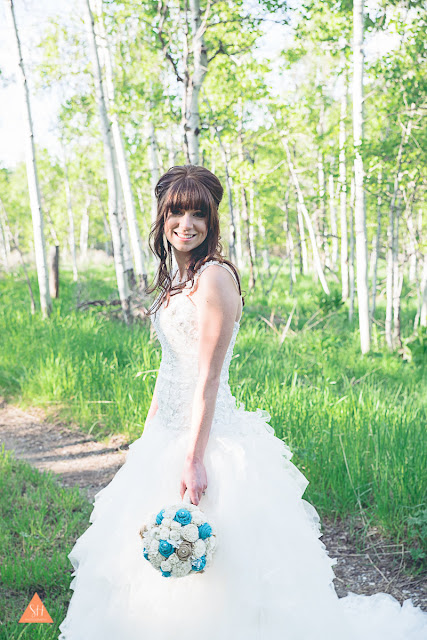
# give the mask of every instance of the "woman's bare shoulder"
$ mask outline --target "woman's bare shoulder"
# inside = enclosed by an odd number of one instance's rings
[[[231,272],[231,268],[227,265],[215,262],[210,264],[200,273],[192,295],[196,304],[198,298],[216,292],[225,305],[233,305],[236,309],[236,322],[240,317],[242,308],[241,297],[237,287],[237,283],[235,277]]]

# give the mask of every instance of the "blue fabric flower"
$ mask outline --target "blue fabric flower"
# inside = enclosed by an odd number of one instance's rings
[[[171,572],[169,571],[165,571],[161,570],[163,576],[165,577],[169,577],[171,576]]]
[[[174,548],[170,543],[165,540],[160,540],[159,543],[159,553],[165,557],[166,558],[167,558],[174,552]]]
[[[156,522],[159,526],[160,525],[163,519],[163,514],[165,510],[166,509],[162,509],[157,515],[156,518]]]
[[[146,560],[149,560],[147,551],[145,547],[144,546],[143,555]]]
[[[198,527],[199,532],[199,536],[201,539],[205,539],[210,536],[211,536],[212,532],[212,528],[208,523],[204,523]]]
[[[186,509],[184,508],[177,510],[174,520],[185,526],[191,523],[192,518],[191,513]]]
[[[192,570],[197,572],[198,571],[202,571],[204,568],[206,564],[206,557],[204,554],[201,558],[197,558],[192,564]]]

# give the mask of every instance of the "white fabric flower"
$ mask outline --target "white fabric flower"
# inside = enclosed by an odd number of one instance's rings
[[[173,553],[169,558],[170,564],[171,562],[172,567],[177,565],[181,562],[176,554],[177,553]]]
[[[192,515],[192,523],[198,526],[202,525],[206,520],[202,513],[203,512],[197,511],[199,512],[194,512]]]
[[[170,528],[171,527],[172,519],[171,517],[164,517],[161,524],[164,527]]]
[[[182,577],[186,575],[190,572],[192,567],[191,563],[191,559],[186,561],[182,561],[178,564],[173,567],[175,576],[178,577]]]
[[[199,537],[199,532],[197,526],[191,523],[190,524],[183,526],[181,531],[181,535],[183,539],[189,542],[195,542]]]
[[[152,532],[152,538],[158,541],[161,537],[159,528],[154,528]]]
[[[172,529],[170,533],[169,538],[175,542],[177,542],[181,540],[181,536],[180,531],[176,530],[177,529]]]
[[[155,553],[157,554],[149,554],[149,560],[153,566],[154,568],[159,569],[164,559],[164,557],[159,553]]]
[[[206,550],[206,546],[205,541],[201,540],[203,539],[199,539],[194,543],[193,552],[196,557],[200,557],[205,554]]]
[[[172,567],[172,565],[169,558],[166,560],[162,561],[160,566],[163,571],[171,571]]]
[[[149,553],[157,553],[159,548],[159,544],[157,540],[153,540],[150,545],[149,549]]]
[[[159,529],[159,533],[160,539],[167,539],[169,536],[171,532],[170,528],[162,526]]]
[[[182,524],[176,521],[172,521],[170,527],[173,531],[173,529],[178,530],[182,528]]]

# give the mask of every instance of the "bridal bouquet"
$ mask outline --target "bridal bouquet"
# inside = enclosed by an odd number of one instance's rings
[[[216,544],[216,535],[211,525],[207,521],[201,509],[191,503],[187,504],[179,503],[162,509],[157,515],[153,513],[149,515],[147,523],[143,525],[139,533],[144,543],[143,554],[153,567],[161,572],[164,577],[182,577],[194,573],[202,573],[211,563]]]

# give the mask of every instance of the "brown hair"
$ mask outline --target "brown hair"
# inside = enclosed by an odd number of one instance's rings
[[[236,267],[222,255],[223,248],[220,242],[220,236],[218,208],[223,196],[223,188],[218,178],[211,172],[204,167],[192,165],[171,167],[159,180],[155,188],[155,193],[157,200],[157,216],[149,235],[149,245],[151,252],[161,260],[152,285],[145,290],[148,295],[160,287],[161,293],[147,312],[147,316],[156,312],[166,298],[169,302],[170,296],[180,292],[189,281],[194,285],[194,277],[199,268],[207,261],[214,260],[229,265],[236,277],[241,295],[240,278]],[[191,252],[190,259],[187,269],[188,278],[185,282],[172,286],[172,279],[170,275],[172,267],[172,248],[164,233],[164,224],[170,212],[175,210],[199,210],[207,214],[207,236],[203,242]]]

